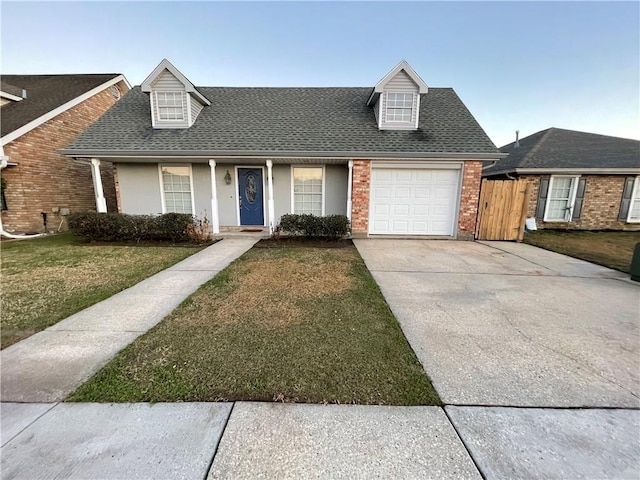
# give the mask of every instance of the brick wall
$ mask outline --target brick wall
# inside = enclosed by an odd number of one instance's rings
[[[457,238],[461,240],[473,240],[474,236],[477,218],[479,193],[480,191],[482,167],[483,163],[479,161],[465,161],[462,174],[462,181],[460,205],[458,223],[458,231]]]
[[[583,175],[582,178],[586,178],[584,201],[580,219],[572,222],[544,222],[540,219],[536,219],[537,227],[541,229],[609,230],[625,230],[640,231],[640,224],[622,222],[618,221],[618,216],[624,183],[626,175]],[[527,217],[535,217],[540,181],[540,176],[524,176],[520,178],[527,180],[533,186],[527,213]]]
[[[352,214],[351,218],[352,230],[352,236],[357,237],[365,237],[368,233],[369,207],[369,196],[371,176],[371,164],[370,160],[354,160],[352,175],[353,175],[352,196]]]
[[[85,129],[99,118],[116,100],[108,88],[39,126],[6,145],[3,153],[9,157],[9,162],[18,164],[1,171],[7,183],[5,194],[8,210],[2,212],[3,227],[10,232],[32,233],[45,231],[41,212],[47,212],[47,230],[56,230],[63,218],[53,209],[68,208],[73,212],[92,210],[96,208],[90,167],[59,154],[55,151],[67,146]],[[117,210],[112,167],[110,163],[102,162],[101,173],[106,200],[109,211]],[[122,93],[127,92],[127,87],[123,81],[117,85]],[[62,228],[66,228],[65,221]]]

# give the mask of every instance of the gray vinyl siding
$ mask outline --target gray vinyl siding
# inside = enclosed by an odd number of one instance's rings
[[[210,165],[206,164],[192,164],[192,180],[194,192],[194,215],[201,219],[206,216],[211,223],[212,218],[211,197]]]
[[[203,108],[203,105],[198,102],[193,95],[189,95],[190,101],[191,114],[192,124],[196,121],[196,119]]]
[[[380,102],[382,102],[382,119],[380,123],[382,129],[391,130],[396,129],[400,130],[415,129],[416,117],[418,113],[418,108],[419,88],[403,69],[390,79],[384,87],[384,91],[380,96]],[[401,93],[414,93],[411,123],[385,122],[386,117],[385,113],[386,109],[386,92]]]
[[[402,92],[418,92],[419,88],[405,71],[403,69],[387,82],[384,88],[385,91]]]
[[[152,114],[154,115],[155,124],[155,128],[186,128],[189,126],[188,121],[187,110],[188,106],[187,101],[187,97],[184,86],[175,76],[165,69],[156,79],[152,84],[152,95],[156,92],[183,92],[182,101],[185,118],[181,121],[160,121],[158,112],[157,103],[154,97],[154,106]]]
[[[346,215],[346,207],[348,183],[348,169],[346,165],[327,165],[325,169],[325,215],[339,214],[340,215]]]
[[[158,163],[148,164],[120,163],[117,167],[122,212],[129,214],[160,214],[162,210]],[[219,222],[219,226],[238,226],[237,207],[237,190],[236,165],[226,164],[217,164],[216,169],[216,182]],[[325,165],[325,215],[337,214],[346,215],[346,208],[348,169],[346,165]],[[211,188],[210,165],[201,163],[192,163],[194,214],[201,218],[205,215],[211,221]],[[291,165],[274,165],[272,170],[274,190],[274,209],[276,224],[282,215],[292,212]],[[267,170],[264,166],[263,171],[265,188],[264,193],[264,205],[267,206],[268,196],[266,177]],[[231,184],[227,185],[224,178],[228,170],[232,179]],[[171,161],[161,163],[173,164]],[[260,167],[260,165],[254,165],[250,167]]]
[[[175,76],[166,69],[153,81],[152,85],[152,89],[160,91],[185,91],[185,87]]]
[[[274,165],[272,171],[274,187],[274,209],[276,225],[280,221],[280,217],[285,214],[291,213],[291,170],[290,165]]]
[[[138,164],[120,163],[116,166],[120,192],[120,202],[122,213],[129,214],[162,214],[162,209],[158,168],[158,164]]]

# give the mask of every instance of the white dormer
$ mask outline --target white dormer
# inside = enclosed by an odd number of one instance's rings
[[[149,93],[152,119],[153,128],[188,128],[194,123],[201,110],[210,103],[181,72],[165,58],[145,80],[142,84],[141,88],[143,92]]]
[[[404,59],[376,84],[367,104],[373,106],[379,130],[414,130],[418,128],[419,120],[420,94],[425,94],[429,91],[427,85]]]

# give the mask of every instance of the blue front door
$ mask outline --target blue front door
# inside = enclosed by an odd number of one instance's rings
[[[264,225],[263,187],[262,172],[262,168],[238,168],[238,184],[239,190],[238,195],[239,201],[240,225]]]

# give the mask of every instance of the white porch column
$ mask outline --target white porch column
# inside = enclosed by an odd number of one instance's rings
[[[348,180],[347,203],[347,218],[351,221],[352,211],[352,178],[353,164],[353,160],[348,160]]]
[[[211,199],[211,218],[213,234],[219,234],[219,217],[217,197],[217,193],[216,178],[215,173],[216,161],[212,159],[209,160],[211,183],[211,192],[212,190]]]
[[[104,196],[103,188],[100,171],[100,165],[101,163],[99,159],[93,158],[91,160],[91,168],[93,180],[94,189],[96,201],[96,208],[97,212],[102,213],[107,212],[106,200]]]
[[[272,160],[267,160],[266,163],[267,169],[268,191],[268,217],[269,233],[273,234],[275,226],[274,196],[273,189],[273,184],[272,167],[273,165]]]

